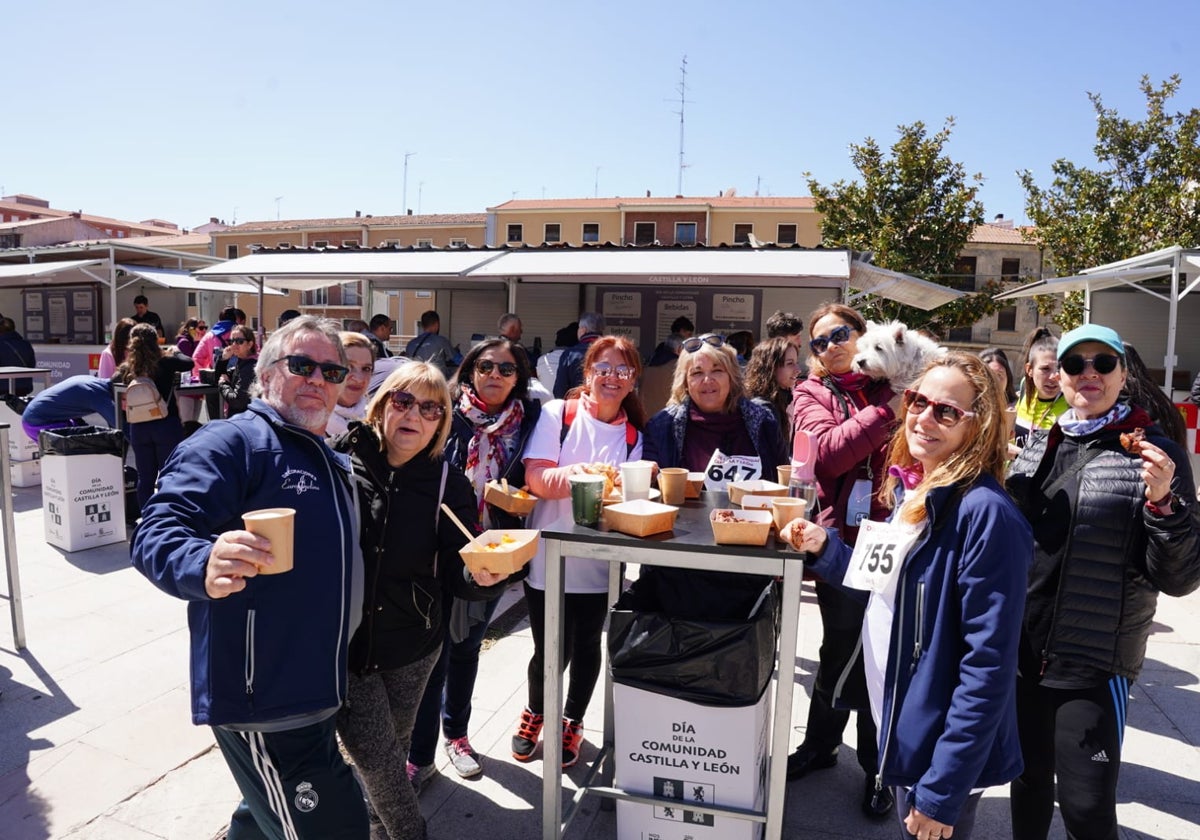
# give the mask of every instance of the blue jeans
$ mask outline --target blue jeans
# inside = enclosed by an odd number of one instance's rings
[[[169,415],[162,419],[126,425],[138,473],[137,495],[139,511],[143,508],[154,491],[158,474],[173,450],[183,439],[182,425],[177,415]]]
[[[417,713],[408,760],[419,767],[433,764],[438,741],[439,727],[447,740],[467,736],[472,707],[471,702],[478,671],[480,650],[486,632],[500,600],[499,596],[485,602],[484,620],[471,626],[467,637],[460,642],[451,643],[447,635],[441,654],[431,674]],[[443,612],[448,621],[450,615],[452,599],[447,599]]]

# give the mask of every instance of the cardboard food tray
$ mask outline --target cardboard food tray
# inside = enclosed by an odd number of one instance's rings
[[[705,472],[689,472],[687,476],[687,480],[685,492],[685,499],[698,499],[703,489],[705,480]]]
[[[475,572],[480,570],[498,574],[511,574],[523,568],[537,553],[539,543],[540,531],[529,529],[492,529],[485,532],[476,538],[476,544],[485,546],[491,543],[499,543],[501,547],[493,551],[477,551],[470,542],[461,549],[459,553],[469,571]],[[510,543],[502,542],[506,535],[514,541]]]
[[[788,495],[788,487],[775,482],[761,479],[732,482],[727,485],[728,495],[732,504],[741,504],[742,497],[749,494],[771,497]]]
[[[637,537],[643,537],[672,530],[679,508],[647,500],[636,500],[610,505],[604,511],[604,518],[608,528]]]
[[[712,527],[715,542],[719,545],[748,545],[761,546],[765,545],[769,536],[773,520],[771,511],[755,510],[726,510],[714,510],[710,516],[710,523]],[[732,522],[718,522],[715,517],[722,512],[731,512],[742,521]]]
[[[521,498],[515,494],[519,489],[510,486],[510,492],[506,494],[501,484],[495,481],[490,481],[485,486],[485,502],[516,516],[526,516],[533,511],[539,499],[526,491],[519,492],[525,492],[528,498]]]

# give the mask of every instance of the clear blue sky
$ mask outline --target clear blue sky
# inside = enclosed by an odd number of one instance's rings
[[[898,125],[921,120],[935,132],[951,114],[957,122],[947,153],[986,179],[981,194],[987,215],[1024,219],[1024,197],[1015,172],[1027,168],[1045,185],[1055,158],[1091,164],[1095,122],[1087,91],[1097,92],[1128,118],[1144,114],[1138,80],[1146,73],[1156,85],[1174,72],[1184,76],[1173,110],[1188,110],[1200,99],[1199,4],[1195,0],[989,3],[808,0],[578,3],[573,0],[423,3],[382,0],[336,3],[301,0],[218,0],[196,3],[60,1],[7,3],[2,27],[7,100],[0,144],[0,188],[46,197],[53,206],[130,219],[165,218],[190,229],[215,216],[231,221],[320,217],[403,212],[404,152],[409,152],[406,204],[416,212],[477,212],[512,198],[554,198],[675,193],[678,179],[680,64],[688,56],[684,195],[711,195],[733,186],[742,195],[807,195],[806,170],[823,183],[854,177],[847,146],[870,136],[889,147]]]

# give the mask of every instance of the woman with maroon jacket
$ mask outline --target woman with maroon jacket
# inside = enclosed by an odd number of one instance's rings
[[[850,371],[858,340],[867,325],[861,316],[850,307],[830,302],[817,308],[810,316],[809,376],[796,382],[793,399],[793,437],[798,440],[805,431],[812,436],[816,450],[817,509],[812,517],[823,526],[837,528],[846,543],[853,546],[861,519],[885,520],[888,512],[878,499],[885,464],[886,450],[896,424],[898,398],[887,384]],[[833,707],[834,689],[839,677],[857,654],[863,619],[863,605],[834,587],[818,579],[816,589],[823,630],[818,669],[810,703],[804,741],[788,759],[788,779],[798,779],[814,770],[834,767],[850,711]],[[844,684],[838,687],[838,700],[862,711],[857,716],[857,756],[866,777],[860,806],[868,817],[884,820],[895,806],[888,788],[876,790],[877,732],[868,710],[861,656]]]

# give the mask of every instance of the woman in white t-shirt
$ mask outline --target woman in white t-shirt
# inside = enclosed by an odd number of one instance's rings
[[[634,387],[642,368],[637,348],[626,338],[603,336],[591,344],[583,361],[584,383],[561,400],[547,402],[523,455],[527,481],[532,492],[542,500],[528,518],[528,528],[569,527],[573,521],[568,478],[593,463],[616,464],[641,458],[644,412]],[[565,563],[563,627],[564,631],[563,660],[570,673],[562,722],[563,768],[576,764],[583,737],[583,718],[597,682],[602,664],[601,634],[608,607],[608,562],[567,556]],[[512,754],[519,762],[532,759],[543,725],[545,582],[544,548],[533,559],[524,585],[535,649],[528,668],[528,701],[512,740]]]
[[[1022,771],[1022,756],[1016,729],[1015,684],[1027,575],[1033,553],[1032,530],[1001,484],[1006,460],[1004,406],[999,385],[983,362],[973,354],[953,352],[931,364],[903,398],[903,426],[891,443],[884,492],[894,495],[895,510],[888,522],[863,521],[853,548],[815,523],[797,520],[784,527],[781,537],[808,554],[804,563],[825,580],[866,600],[861,643],[871,708],[880,735],[876,786],[892,785],[904,834],[925,840],[970,838],[981,789],[1007,783]]]

